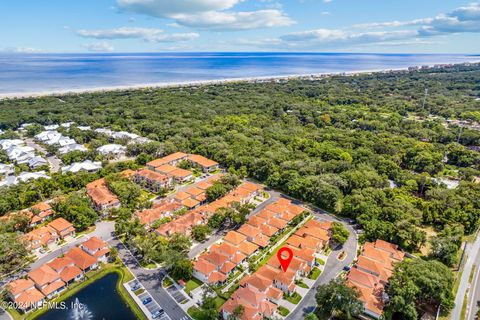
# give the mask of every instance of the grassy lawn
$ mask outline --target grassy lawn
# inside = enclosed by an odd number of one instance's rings
[[[153,269],[157,268],[157,265],[154,263],[146,263],[142,261],[140,261],[141,266],[144,268],[149,269]]]
[[[187,311],[188,314],[191,318],[196,320],[200,318],[199,311],[200,310],[196,307],[192,306],[193,307],[190,307]]]
[[[313,269],[308,276],[309,279],[315,280],[320,276],[321,272],[321,270],[319,268],[315,267]]]
[[[316,262],[320,265],[325,265],[325,261],[319,258],[316,258]]]
[[[80,282],[74,283],[58,297],[49,301],[59,303],[74,295],[82,289],[107,275],[114,272],[118,274],[119,278],[117,284],[117,291],[130,308],[135,315],[137,319],[146,319],[146,317],[138,306],[131,298],[129,294],[123,286],[123,283],[133,280],[133,275],[120,263],[114,263],[103,265],[101,269],[88,272],[86,275],[87,280]],[[9,312],[15,320],[19,319],[32,320],[47,312],[49,308],[45,307],[29,313],[25,316],[20,314],[17,310],[8,310]]]
[[[291,312],[288,309],[282,306],[279,306],[278,308],[278,312],[284,317],[285,317]]]
[[[308,289],[310,287],[301,280],[298,280],[294,283],[297,285],[302,288]]]
[[[303,297],[296,292],[293,293],[295,294],[288,296],[289,295],[284,295],[283,299],[284,299],[294,304],[298,304],[302,298]]]
[[[314,217],[311,215],[307,215],[304,220],[296,226],[287,226],[280,235],[276,236],[273,246],[277,245],[275,249],[264,257],[264,258],[260,260],[260,256],[255,262],[256,266],[256,270],[257,270],[262,266],[267,263],[268,260],[277,253],[280,248],[285,244],[288,239],[287,237],[283,242],[278,245],[275,241],[278,239],[281,239],[294,229],[295,230],[297,229],[309,220],[310,220]],[[270,250],[271,246],[270,246],[265,249],[264,248],[264,252]]]
[[[172,280],[168,277],[164,277],[163,282],[163,287],[166,288],[172,285],[173,284]]]
[[[200,280],[193,278],[189,280],[188,280],[185,285],[185,291],[187,294],[191,292],[193,290],[197,288],[203,284]]]
[[[226,301],[226,300],[221,297],[217,296],[215,299],[215,305],[218,310]]]
[[[143,293],[144,291],[145,293],[145,289],[143,288],[141,288],[139,289],[135,291],[134,290],[134,294],[138,296],[139,295]]]

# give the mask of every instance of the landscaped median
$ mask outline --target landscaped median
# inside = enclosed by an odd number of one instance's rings
[[[51,304],[58,303],[66,300],[84,288],[111,273],[117,273],[119,277],[116,287],[119,294],[135,315],[137,319],[146,319],[146,317],[135,302],[131,298],[122,284],[127,282],[133,279],[133,276],[127,268],[120,262],[116,262],[114,263],[105,264],[99,269],[90,271],[85,274],[86,280],[71,284],[68,289],[57,297],[48,302]],[[7,310],[14,320],[32,320],[49,311],[47,304],[46,306],[26,314],[21,314],[15,309],[7,309]]]

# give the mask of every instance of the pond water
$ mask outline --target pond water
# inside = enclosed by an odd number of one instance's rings
[[[136,318],[134,314],[123,300],[115,287],[119,277],[117,273],[111,273],[89,285],[81,290],[73,296],[65,300],[63,304],[57,304],[57,307],[53,308],[44,314],[37,318],[37,320],[135,320]]]

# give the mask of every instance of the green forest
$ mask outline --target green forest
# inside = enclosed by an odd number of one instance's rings
[[[128,151],[141,164],[151,159],[177,151],[197,153],[217,161],[232,173],[244,175],[333,213],[354,219],[364,228],[363,240],[383,239],[395,243],[408,252],[417,253],[428,243],[431,247],[428,258],[438,260],[450,267],[457,263],[461,238],[477,231],[480,215],[480,184],[472,182],[480,173],[480,153],[472,148],[480,145],[480,131],[447,120],[480,121],[480,64],[409,72],[378,73],[349,76],[330,76],[315,80],[298,80],[251,83],[246,82],[203,86],[91,93],[0,101],[0,128],[8,133],[23,123],[35,122],[43,125],[71,121],[94,128],[103,127],[136,133],[155,141],[142,145],[130,145]],[[1,190],[0,210],[2,214],[55,194],[79,189],[94,178],[65,176],[48,182],[42,180]],[[458,188],[448,189],[432,177],[460,179]],[[70,137],[87,144],[95,138],[71,129]],[[433,230],[435,237],[429,239],[426,229]],[[401,312],[402,306],[397,302],[394,312]],[[423,267],[415,264],[410,270]],[[444,269],[435,265],[435,271]],[[445,306],[452,302],[441,301]]]

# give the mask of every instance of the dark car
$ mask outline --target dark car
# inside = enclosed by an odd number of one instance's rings
[[[150,297],[145,298],[142,302],[145,306],[147,304],[151,302],[152,302],[152,298]]]
[[[343,269],[344,271],[348,271],[352,268],[349,266],[344,266]]]

